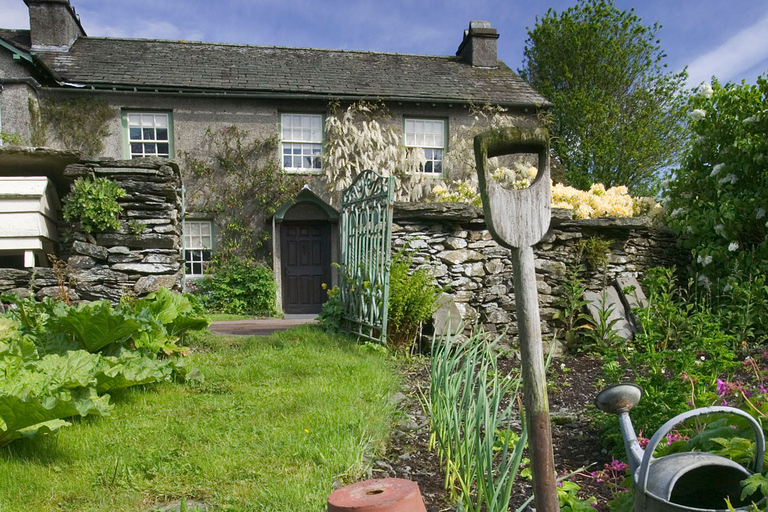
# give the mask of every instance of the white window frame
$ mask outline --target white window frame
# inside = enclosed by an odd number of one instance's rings
[[[210,261],[214,243],[213,224],[212,220],[194,220],[186,219],[184,225],[184,231],[183,238],[184,244],[185,276],[189,278],[199,278],[205,276],[205,266]]]
[[[280,113],[280,159],[282,168],[287,172],[300,173],[322,173],[322,168],[321,156],[323,141],[324,123],[323,114],[290,113],[291,112]]]
[[[406,116],[403,121],[404,145],[407,148],[423,149],[426,162],[419,171],[426,176],[443,177],[443,163],[446,149],[447,131],[447,121],[442,119],[410,118]],[[439,163],[439,171],[434,170]],[[439,127],[439,131],[435,128]]]
[[[168,112],[124,111],[123,116],[126,145],[126,158],[157,157],[170,158],[174,157],[173,144],[173,129],[172,114]]]

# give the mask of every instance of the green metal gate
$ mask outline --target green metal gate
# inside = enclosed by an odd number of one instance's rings
[[[389,285],[389,275],[391,263],[391,237],[394,189],[394,177],[384,177],[373,171],[367,170],[357,176],[351,185],[342,192],[341,278],[341,298],[344,309],[342,329],[363,338],[386,344]]]

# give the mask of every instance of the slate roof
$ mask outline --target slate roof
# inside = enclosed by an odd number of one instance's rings
[[[455,57],[335,50],[241,45],[175,41],[80,37],[67,52],[35,53],[58,77],[58,81],[104,88],[177,91],[184,92],[221,92],[273,97],[361,98],[412,101],[493,103],[508,106],[548,106],[548,102],[499,60],[498,69],[476,68]],[[28,31],[2,30],[0,37],[13,36],[13,43],[18,47],[29,41]]]
[[[31,45],[30,32],[29,30],[15,29],[4,29],[0,28],[0,38],[6,41],[22,51],[29,53]]]

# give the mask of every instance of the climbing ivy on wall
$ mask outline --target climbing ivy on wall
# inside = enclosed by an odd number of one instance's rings
[[[48,145],[48,137],[47,132],[48,130],[47,123],[43,122],[38,104],[31,96],[28,100],[28,109],[30,116],[30,139],[29,144],[34,147],[42,147]]]
[[[34,146],[46,146],[49,141],[49,129],[53,132],[55,138],[65,149],[90,156],[99,155],[104,149],[103,140],[109,135],[108,122],[117,115],[117,111],[104,100],[95,98],[80,98],[69,100],[42,100],[38,103],[31,98],[27,101],[30,114],[31,126],[30,143]]]
[[[180,152],[182,175],[186,189],[186,211],[215,213],[220,230],[220,242],[216,249],[224,258],[231,255],[253,257],[268,237],[265,221],[284,202],[298,192],[306,181],[304,177],[287,174],[283,172],[278,159],[278,136],[264,138],[252,137],[247,131],[233,125],[222,129],[207,128],[204,142],[196,152]]]

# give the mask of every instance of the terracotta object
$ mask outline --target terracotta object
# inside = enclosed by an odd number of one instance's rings
[[[350,485],[333,492],[328,499],[328,512],[426,512],[426,508],[423,502],[417,483],[406,479],[387,478],[385,479],[372,479]]]

